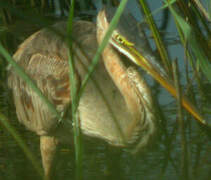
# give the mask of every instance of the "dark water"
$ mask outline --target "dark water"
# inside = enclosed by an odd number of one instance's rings
[[[90,138],[84,140],[84,147],[83,176],[85,180],[99,179],[104,180],[108,179],[111,180],[115,179],[124,180],[137,180],[141,179],[146,180],[163,180],[168,179],[175,180],[180,179],[203,180],[207,180],[211,179],[211,144],[208,138],[195,124],[194,120],[186,121],[187,156],[186,154],[187,163],[185,166],[187,174],[187,177],[182,176],[181,158],[184,154],[181,149],[181,140],[177,122],[172,118],[167,121],[166,128],[162,128],[160,134],[151,147],[150,147],[144,152],[133,155],[124,149],[112,147],[102,141]],[[11,136],[4,128],[0,126],[0,180],[5,180],[40,179],[30,162]],[[54,179],[74,179],[75,174],[74,145],[69,146],[63,145],[59,148],[54,165]],[[17,122],[15,116],[11,121],[12,125],[16,128],[31,150],[40,162],[39,139],[35,134],[28,131],[21,125]]]

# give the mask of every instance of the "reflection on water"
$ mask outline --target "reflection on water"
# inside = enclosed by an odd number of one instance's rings
[[[182,155],[179,132],[177,128],[177,123],[170,118],[167,123],[167,128],[161,128],[160,138],[145,152],[133,155],[119,148],[112,147],[99,140],[93,139],[84,140],[84,179],[99,179],[103,180],[106,179],[133,180],[140,179],[149,180],[168,179],[175,180],[180,179],[181,171],[181,161]],[[202,132],[200,132],[193,121],[186,121],[186,127],[187,149],[188,153],[187,158],[187,163],[186,167],[188,172],[189,179],[206,180],[211,179],[211,159],[210,142]],[[31,180],[40,178],[36,173],[31,164],[26,158],[22,151],[11,136],[0,126],[0,179],[8,180],[31,179]],[[74,160],[74,148],[62,145],[55,160],[54,175],[55,179],[73,179],[75,167]],[[12,121],[12,123],[20,133],[36,157],[40,160],[39,147],[39,138],[32,133],[26,130],[23,126],[19,125],[16,121]],[[165,122],[161,125],[165,127]]]

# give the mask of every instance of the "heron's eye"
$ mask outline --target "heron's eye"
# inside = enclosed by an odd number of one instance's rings
[[[128,46],[133,46],[135,45],[131,42],[130,42],[127,40],[122,36],[118,34],[115,36],[115,38],[117,41],[118,42],[121,44]]]
[[[124,42],[121,36],[119,35],[116,36],[117,41],[124,44]]]

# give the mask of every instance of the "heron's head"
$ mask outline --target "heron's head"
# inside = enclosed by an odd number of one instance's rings
[[[128,13],[123,13],[120,19],[116,28],[113,32],[109,42],[115,49],[127,57],[131,61],[137,65],[141,67],[146,71],[164,87],[175,97],[177,97],[177,92],[175,88],[172,84],[172,79],[168,77],[166,72],[159,64],[156,60],[156,58],[152,52],[147,40],[143,32],[140,28],[141,28],[133,17]],[[111,8],[103,8],[99,13],[97,19],[97,37],[99,44],[105,35],[111,21],[115,13],[115,10]],[[204,121],[200,114],[196,111],[192,104],[184,98],[182,99],[183,105],[200,123],[204,124]]]
[[[142,30],[141,31],[141,27],[135,19],[128,13],[124,12],[121,16],[117,25],[117,26],[113,32],[109,42],[115,49],[127,57],[128,57],[129,60],[145,69],[147,71],[152,68],[158,72],[165,74],[164,70],[162,69],[155,59],[155,56],[154,56],[147,40]],[[110,7],[111,8],[106,8],[108,7],[102,9],[99,13],[97,17],[97,34],[98,42],[101,43],[104,36],[105,36],[106,32],[108,29],[111,21],[115,13],[115,9]]]

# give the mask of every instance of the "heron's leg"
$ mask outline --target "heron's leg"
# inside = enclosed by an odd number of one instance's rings
[[[55,137],[51,136],[41,136],[40,139],[40,146],[42,161],[43,166],[45,175],[45,178],[48,179],[50,178],[51,170],[54,157],[56,152],[56,148],[58,143],[58,141]]]

